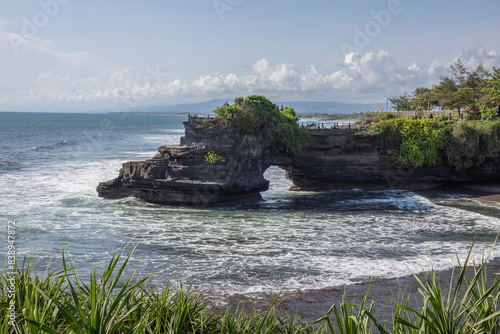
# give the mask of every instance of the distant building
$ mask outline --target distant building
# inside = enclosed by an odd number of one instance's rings
[[[467,118],[470,119],[481,119],[481,112],[480,108],[475,105],[463,112],[467,114]]]
[[[479,113],[480,115],[481,111],[480,108],[474,105],[470,108],[464,111],[464,113],[478,114]]]

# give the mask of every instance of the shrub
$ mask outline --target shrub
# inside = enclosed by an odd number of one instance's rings
[[[205,154],[204,159],[207,162],[211,164],[214,164],[218,162],[218,161],[225,162],[225,158],[220,155],[216,154],[214,151],[210,151]]]
[[[262,133],[268,136],[272,143],[274,153],[287,152],[299,149],[307,135],[304,130],[300,128],[297,122],[298,119],[293,108],[285,107],[281,112],[279,107],[263,96],[255,95],[244,98],[240,97],[235,99],[233,105],[217,107],[216,114],[216,118],[225,126],[229,126],[237,128],[243,134],[253,134]]]
[[[481,116],[483,120],[496,120],[499,118],[498,115],[497,109],[493,107],[489,106],[487,108],[481,112]]]
[[[374,113],[366,113],[364,114],[365,122],[367,123],[378,122],[379,120],[378,115]]]
[[[382,121],[393,119],[398,117],[394,114],[389,112],[383,112],[378,115],[379,120]]]
[[[94,270],[86,284],[78,277],[70,261],[66,259],[63,252],[63,270],[47,270],[41,279],[37,277],[33,260],[24,262],[16,270],[16,319],[14,327],[9,325],[8,273],[0,274],[0,314],[2,333],[77,333],[81,334],[94,333],[116,334],[121,333],[270,333],[370,333],[374,325],[382,334],[391,333],[374,318],[374,304],[366,305],[367,294],[359,305],[351,303],[345,297],[340,305],[333,305],[325,316],[310,324],[305,323],[298,317],[291,317],[285,313],[277,311],[275,307],[279,294],[265,313],[251,313],[241,308],[233,311],[216,307],[201,293],[193,292],[191,287],[185,288],[181,285],[177,292],[172,292],[170,284],[160,291],[146,284],[149,277],[141,278],[134,282],[135,271],[129,278],[122,276],[132,254],[131,252],[122,262],[123,251],[114,254],[100,276]],[[434,270],[423,279],[414,274],[423,298],[422,305],[411,305],[408,301],[401,303],[395,302],[396,311],[392,316],[392,333],[500,333],[500,301],[499,280],[487,283],[486,264],[495,246],[495,242],[489,255],[484,257],[479,266],[471,266],[472,246],[464,263],[458,263],[459,271],[457,279],[451,279],[448,287],[442,288]]]
[[[453,166],[458,171],[463,171],[474,166],[478,166],[488,158],[497,158],[500,154],[500,121],[490,122],[492,121],[468,121],[462,120],[455,123],[451,132],[451,138],[449,144],[446,149],[446,155],[449,165]]]
[[[391,161],[404,164],[408,164],[416,168],[426,165],[432,166],[436,164],[437,158],[443,148],[447,145],[449,138],[449,134],[445,125],[429,119],[417,120],[410,120],[399,118],[380,122],[373,127],[384,135],[393,134],[400,136],[401,140],[400,146],[391,156]]]
[[[441,287],[437,274],[434,270],[422,279],[413,274],[419,285],[419,292],[424,296],[421,307],[411,305],[407,302],[396,304],[396,311],[393,320],[393,333],[499,333],[500,329],[499,317],[500,313],[499,306],[500,292],[499,288],[500,280],[496,280],[491,286],[487,284],[486,263],[489,256],[483,259],[482,263],[478,266],[473,265],[472,271],[469,264],[472,253],[472,246],[464,263],[459,263],[459,273],[455,284],[453,279],[454,271],[448,287]],[[386,329],[377,324],[377,328],[384,334],[389,333]]]
[[[447,121],[449,120],[449,116],[445,114],[440,114],[436,116],[433,119],[438,122],[442,122]]]

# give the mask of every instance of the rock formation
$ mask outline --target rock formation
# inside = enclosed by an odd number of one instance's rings
[[[248,202],[254,202],[261,199],[260,192],[267,190],[269,182],[263,178],[263,173],[268,166],[263,164],[263,157],[269,154],[265,139],[261,136],[241,135],[236,129],[222,128],[212,119],[206,119],[190,116],[189,121],[184,123],[185,127],[185,135],[178,146],[163,146],[158,149],[159,152],[153,159],[139,162],[129,162],[124,164],[117,179],[106,182],[100,183],[97,189],[99,196],[107,198],[120,198],[130,196],[134,196],[153,203],[200,206],[205,205],[230,205]],[[210,150],[225,159],[212,163],[207,162],[205,158]]]
[[[300,152],[274,154],[270,140],[265,133],[254,135],[242,135],[235,129],[222,127],[216,120],[191,116],[185,124],[185,136],[181,138],[180,145],[159,147],[157,156],[149,160],[125,163],[117,179],[98,184],[97,190],[100,196],[106,198],[119,198],[134,196],[153,203],[202,206],[231,205],[261,200],[260,193],[268,189],[269,182],[263,178],[264,171],[273,164],[285,170],[287,178],[293,181],[292,190],[316,191],[357,188],[366,190],[385,189],[400,189],[417,190],[430,189],[448,182],[486,181],[500,178],[500,159],[491,160],[465,172],[457,172],[447,165],[443,158],[439,158],[436,166],[415,169],[389,162],[389,154],[400,145],[397,138],[388,138],[383,142],[379,135],[358,135],[348,129],[307,129],[309,135]],[[212,163],[207,161],[209,151],[221,158]]]

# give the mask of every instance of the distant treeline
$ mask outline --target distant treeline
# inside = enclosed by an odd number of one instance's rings
[[[475,68],[468,67],[459,59],[455,63],[451,64],[447,76],[441,76],[439,83],[430,88],[426,87],[417,87],[413,93],[406,92],[401,95],[389,96],[388,100],[391,104],[393,109],[400,111],[407,110],[418,111],[427,110],[431,110],[435,107],[440,107],[447,110],[457,110],[460,115],[461,110],[474,106],[478,106],[483,112],[488,112],[492,115],[500,111],[500,69],[493,67],[492,72],[487,71],[481,63]]]

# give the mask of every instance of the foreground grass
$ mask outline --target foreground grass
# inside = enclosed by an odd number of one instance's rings
[[[94,271],[89,283],[79,279],[70,261],[63,255],[63,268],[58,270],[46,270],[40,278],[35,271],[33,260],[25,260],[15,270],[15,312],[10,309],[12,295],[9,291],[9,273],[0,274],[0,333],[68,333],[103,334],[126,333],[269,333],[369,333],[373,331],[384,333],[500,333],[499,278],[489,285],[486,278],[485,260],[478,266],[469,266],[472,248],[464,263],[457,262],[460,270],[455,284],[451,283],[447,288],[441,288],[434,271],[422,278],[414,275],[419,284],[423,300],[422,305],[410,305],[408,301],[394,302],[395,312],[391,316],[392,322],[386,329],[373,317],[374,304],[366,305],[366,296],[361,304],[352,304],[345,300],[339,305],[333,305],[325,316],[309,324],[276,309],[275,304],[278,297],[267,311],[260,314],[240,308],[232,311],[209,305],[208,300],[202,293],[192,291],[189,287],[173,292],[168,284],[160,293],[146,284],[149,277],[135,280],[135,272],[125,280],[122,276],[133,251],[126,258],[122,252],[115,253],[100,276]]]

